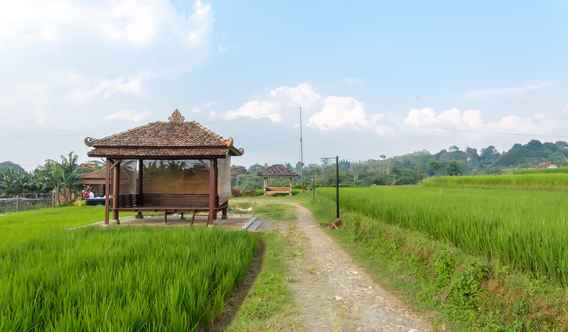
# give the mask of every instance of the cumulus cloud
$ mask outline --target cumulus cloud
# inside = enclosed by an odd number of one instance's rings
[[[228,120],[232,120],[241,118],[260,119],[268,119],[273,122],[278,123],[282,121],[281,108],[279,104],[267,101],[257,100],[254,100],[247,102],[238,108],[233,110],[226,111],[225,118]]]
[[[123,110],[108,115],[104,118],[107,120],[118,120],[132,122],[136,123],[144,120],[151,114],[148,112],[138,112],[131,110]]]
[[[369,123],[368,115],[362,103],[356,99],[351,97],[345,97],[329,96],[324,99],[321,111],[314,113],[309,119],[308,126],[324,130],[332,130],[342,128],[350,128],[359,129],[367,127]]]
[[[20,128],[32,130],[33,125],[55,125],[59,128],[76,126],[86,120],[87,113],[94,114],[101,108],[112,113],[120,102],[119,109],[136,109],[140,107],[140,99],[154,92],[148,87],[166,78],[170,80],[189,71],[207,57],[214,26],[214,12],[210,1],[194,0],[188,3],[170,0],[103,0],[99,1],[71,0],[43,1],[22,0],[3,3],[0,13],[0,49],[4,50],[0,70],[3,74],[0,82],[0,130]],[[163,99],[157,92],[153,100]]]
[[[411,127],[418,128],[433,128],[442,129],[446,128],[459,129],[478,129],[484,126],[481,116],[481,112],[478,110],[465,110],[463,111],[455,108],[439,112],[437,112],[431,108],[422,108],[420,109],[411,109],[404,120],[405,124]]]
[[[422,108],[420,109],[411,109],[404,120],[404,124],[408,127],[416,129],[441,130],[487,130],[511,132],[519,132],[534,133],[545,119],[544,114],[538,114],[528,117],[523,117],[516,115],[506,115],[491,121],[484,121],[480,110],[462,110],[455,108],[438,112],[431,108]]]
[[[115,1],[111,0],[93,1],[68,0],[48,1],[20,0],[22,1],[11,1],[3,5],[0,14],[0,43],[5,42],[30,43],[39,42],[60,42],[78,35],[88,36],[93,38],[144,47],[155,41],[160,33],[165,33],[174,37],[178,36],[191,47],[200,45],[206,36],[211,30],[213,22],[213,15],[211,5],[200,0],[194,2],[192,13],[188,20],[182,15],[178,14],[175,7],[168,0],[131,0]]]
[[[223,114],[223,118],[230,120],[245,118],[258,120],[266,119],[274,123],[284,123],[297,127],[298,111],[301,106],[307,120],[307,126],[322,130],[353,129],[369,129],[381,134],[388,132],[388,127],[382,123],[384,116],[380,114],[372,114],[368,112],[362,102],[353,97],[345,96],[321,96],[310,83],[302,83],[296,86],[284,86],[276,88],[270,91],[267,96],[248,101],[237,108],[228,111]]]

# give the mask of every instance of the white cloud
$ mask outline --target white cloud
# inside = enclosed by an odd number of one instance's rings
[[[514,115],[507,115],[502,117],[496,121],[488,123],[487,127],[491,129],[500,130],[513,133],[534,133],[540,129],[539,122],[545,119],[541,116],[525,117],[521,117]]]
[[[207,4],[200,0],[196,0],[194,4],[194,11],[192,15],[190,20],[191,24],[191,28],[187,33],[186,38],[188,46],[193,48],[201,46],[210,33],[213,26],[214,20],[211,4]]]
[[[278,123],[282,121],[282,116],[280,108],[278,104],[266,101],[253,100],[248,102],[247,102],[238,108],[225,113],[225,118],[228,120],[232,120],[241,118],[260,119],[268,119],[273,122]]]
[[[484,121],[480,110],[460,110],[456,108],[438,112],[431,108],[423,108],[421,109],[411,109],[404,120],[404,124],[409,127],[420,130],[424,129],[431,130],[468,130],[481,132],[496,131],[512,133],[525,133],[529,134],[538,132],[541,125],[545,119],[544,115],[539,113],[529,117],[524,117],[516,115],[506,115],[490,121]]]
[[[141,96],[143,93],[144,78],[140,75],[128,78],[120,77],[109,80],[104,80],[91,84],[83,84],[87,86],[78,86],[82,78],[73,78],[77,87],[72,90],[69,97],[72,101],[80,103],[85,103],[97,98],[108,99],[116,95],[131,96]]]
[[[362,103],[354,98],[350,97],[344,97],[330,96],[325,98],[322,109],[314,114],[309,118],[308,126],[324,130],[331,130],[343,128],[361,129],[367,127],[369,124],[369,120],[368,115]]]
[[[321,96],[310,83],[302,83],[296,86],[284,86],[273,89],[264,97],[251,100],[237,108],[224,113],[221,117],[227,120],[246,118],[257,120],[266,119],[274,123],[282,123],[294,127],[298,127],[298,112],[301,105],[308,127],[324,130],[351,129],[362,129],[371,130],[382,135],[389,131],[388,127],[383,124],[384,116],[380,114],[372,114],[367,112],[362,102],[353,97],[345,96]]]
[[[321,97],[314,89],[310,84],[304,82],[295,87],[291,87],[285,86],[276,88],[270,91],[270,97],[277,99],[281,103],[297,108],[301,106],[305,109],[310,109],[316,106],[320,101]]]
[[[117,120],[133,122],[135,123],[140,122],[146,119],[150,114],[149,112],[138,112],[130,110],[122,110],[124,111],[119,111],[108,115],[104,118],[107,120]]]
[[[46,1],[22,0],[4,3],[0,12],[0,43],[14,42],[19,43],[52,42],[61,41],[80,35],[143,47],[155,42],[160,33],[174,37],[179,36],[188,47],[196,47],[201,45],[212,29],[213,23],[213,13],[211,5],[200,0],[194,2],[191,16],[187,18],[176,10],[170,1],[164,0],[124,0],[118,1],[112,0],[92,1],[68,0]]]
[[[466,110],[462,111],[455,108],[447,110],[441,112],[437,112],[431,108],[424,108],[420,109],[411,109],[404,120],[405,125],[416,128],[453,129],[477,129],[482,128],[484,124],[479,110]]]
[[[515,96],[524,95],[529,93],[535,91],[545,88],[551,85],[550,83],[546,82],[542,82],[538,83],[534,83],[528,84],[521,86],[515,87],[497,88],[487,89],[473,90],[466,93],[466,97],[471,98],[501,97]]]

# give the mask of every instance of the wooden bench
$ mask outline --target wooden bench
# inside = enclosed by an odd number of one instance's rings
[[[292,195],[292,192],[290,187],[274,187],[270,186],[272,187],[266,187],[265,189],[265,193],[263,193],[267,196],[272,196],[280,194]]]

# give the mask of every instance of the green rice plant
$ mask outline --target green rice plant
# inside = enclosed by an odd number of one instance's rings
[[[553,168],[537,169],[531,168],[533,169],[523,169],[511,170],[510,173],[519,175],[520,174],[556,174],[561,173],[563,174],[568,173],[568,167],[562,167],[560,168]]]
[[[527,173],[525,174],[491,175],[475,176],[440,176],[427,178],[422,183],[423,186],[428,187],[467,188],[491,188],[514,189],[552,190],[564,191],[568,189],[568,173]]]
[[[91,224],[102,220],[104,211],[102,207],[83,206],[81,207],[63,207],[31,210],[27,211],[0,215],[0,250],[23,243],[37,238],[50,236],[54,234],[63,232],[66,228],[70,228],[83,225]]]
[[[29,241],[23,241],[0,249],[0,331],[38,331],[43,330],[80,331],[132,331],[149,330],[172,331],[193,331],[207,326],[223,309],[223,303],[236,284],[245,274],[255,252],[256,240],[249,233],[208,229],[160,229],[142,228],[104,229],[86,228],[69,232],[51,232],[49,236],[37,237]]]
[[[409,187],[343,188],[341,194],[341,205],[343,209],[349,210],[399,226],[424,233],[435,239],[449,242],[469,253],[499,260],[519,270],[558,281],[563,285],[568,285],[568,193],[543,191],[459,189],[418,187]],[[331,206],[334,196],[334,189],[320,189],[318,201],[328,201],[324,205]],[[360,236],[372,236],[372,231],[362,228]]]

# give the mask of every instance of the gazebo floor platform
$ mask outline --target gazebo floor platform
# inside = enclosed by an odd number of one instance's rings
[[[117,224],[113,219],[108,226],[98,222],[96,225],[102,227],[180,227],[207,227],[207,216],[202,215],[196,216],[194,222],[191,221],[191,217],[187,217],[183,220],[178,216],[170,216],[166,224],[164,221],[164,215],[154,215],[150,216],[146,216],[142,219],[137,219],[133,217],[127,217],[120,220],[120,224]],[[250,220],[250,217],[240,217],[230,217],[227,219],[218,219],[212,223],[209,224],[210,227],[239,230]]]

